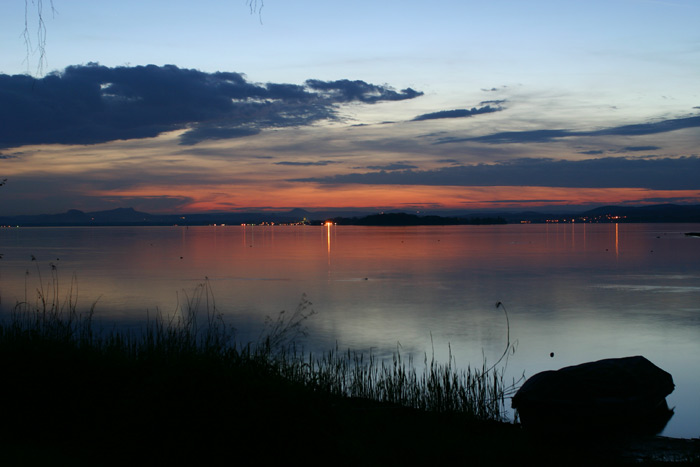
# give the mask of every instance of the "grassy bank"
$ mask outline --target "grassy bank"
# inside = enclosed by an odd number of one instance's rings
[[[372,462],[372,458],[381,464],[400,456],[415,457],[418,447],[413,439],[418,435],[422,444],[434,438],[434,417],[460,424],[501,420],[506,391],[501,373],[495,368],[457,370],[452,361],[442,364],[426,358],[421,371],[397,352],[391,361],[378,360],[374,356],[335,350],[317,356],[296,351],[293,343],[303,330],[304,321],[313,313],[304,299],[296,310],[269,319],[258,342],[240,344],[217,310],[207,282],[185,297],[175,317],[154,316],[137,332],[95,326],[93,309],[80,313],[71,297],[61,300],[57,286],[37,290],[36,299],[19,303],[0,325],[0,365],[3,382],[0,392],[5,407],[0,433],[7,462],[42,455],[83,463],[120,463],[134,455],[155,462],[184,458],[240,460],[248,455],[261,459],[285,459],[296,456],[338,455],[335,463]],[[439,444],[447,441],[454,434],[441,433]]]
[[[334,350],[318,356],[296,352],[293,343],[311,312],[304,300],[297,309],[270,319],[258,342],[240,344],[217,310],[206,283],[185,299],[177,318],[152,317],[138,333],[96,327],[92,310],[80,314],[70,299],[59,302],[57,294],[38,292],[36,301],[19,304],[0,326],[0,399],[3,405],[0,427],[0,465],[165,465],[191,463],[202,465],[241,465],[298,462],[321,465],[439,465],[447,462],[474,465],[504,465],[536,458],[538,464],[583,463],[588,457],[563,448],[561,443],[532,438],[512,424],[500,423],[507,389],[497,367],[458,370],[452,361],[442,364],[426,358],[421,371],[398,353],[388,362],[372,356]]]

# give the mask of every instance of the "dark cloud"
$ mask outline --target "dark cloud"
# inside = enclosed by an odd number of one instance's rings
[[[607,136],[637,136],[663,133],[683,129],[700,127],[700,116],[690,117],[666,120],[650,123],[626,125],[591,131],[576,131],[565,129],[559,129],[501,132],[477,137],[465,138],[443,138],[435,144],[442,144],[471,141],[495,144],[522,143],[536,143],[549,142],[559,138],[572,137]]]
[[[399,170],[416,169],[417,166],[404,163],[394,163],[392,164],[372,166],[365,167],[370,170],[379,170],[392,171]]]
[[[636,152],[655,151],[661,149],[661,148],[657,146],[653,146],[649,145],[651,146],[628,146],[623,148],[623,151],[632,152]]]
[[[282,161],[273,163],[276,165],[299,166],[327,166],[325,165],[340,163],[339,161],[324,160],[322,161],[307,162],[289,161]]]
[[[446,131],[437,131],[435,132],[423,134],[418,135],[417,137],[422,138],[439,138],[449,133]]]
[[[230,72],[207,73],[173,66],[104,67],[97,63],[70,67],[38,79],[24,75],[0,75],[0,147],[10,147],[28,144],[60,143],[67,144],[94,144],[113,140],[152,137],[164,132],[179,129],[189,129],[182,137],[183,144],[194,144],[205,139],[235,138],[253,135],[265,128],[306,125],[325,119],[336,118],[337,105],[350,102],[372,103],[416,98],[423,94],[409,88],[398,92],[389,87],[349,80],[331,81],[309,80],[303,85],[269,83],[259,84],[248,82],[243,74]]]
[[[19,156],[14,155],[10,155],[2,154],[0,152],[0,159],[5,160],[10,159],[14,159],[18,157]]]
[[[604,151],[600,150],[589,150],[587,151],[583,151],[579,152],[579,154],[590,155],[600,155],[604,153]]]
[[[700,189],[700,157],[692,157],[648,159],[613,157],[572,161],[541,158],[525,158],[491,164],[482,164],[467,166],[448,167],[432,170],[419,170],[385,171],[349,174],[326,177],[298,179],[294,181],[334,184],[421,185],[443,186],[538,186],[584,188],[643,188],[665,190]]]
[[[233,127],[207,126],[203,125],[188,131],[181,136],[180,141],[180,145],[191,145],[196,144],[204,140],[210,140],[231,139],[252,136],[260,133],[262,131],[258,128]]]
[[[644,203],[657,204],[664,204],[668,203],[679,204],[697,204],[697,198],[693,197],[667,197],[663,198],[655,197],[650,197],[648,198],[644,198],[634,201],[634,204]]]
[[[646,135],[662,133],[688,128],[700,127],[700,116],[690,117],[666,120],[652,123],[634,124],[587,132],[583,132],[585,136],[595,136],[612,135],[629,136]]]
[[[548,142],[554,139],[570,136],[576,133],[569,130],[533,130],[531,131],[522,131],[502,132],[478,137],[466,138],[444,138],[437,141],[436,144],[441,144],[470,141],[482,142],[494,144],[522,143],[541,142]]]
[[[410,88],[404,89],[399,92],[385,86],[380,86],[374,85],[358,80],[353,81],[347,80],[339,80],[326,82],[314,79],[305,81],[305,85],[310,89],[318,92],[323,95],[329,100],[333,102],[348,102],[357,101],[367,103],[374,103],[380,101],[395,101],[415,98],[424,94]]]
[[[507,102],[507,100],[503,99],[499,100],[486,100],[479,103],[480,106],[489,105],[499,105],[503,104]]]
[[[459,118],[470,117],[476,115],[497,112],[503,110],[501,107],[492,107],[488,105],[480,108],[463,109],[447,110],[424,114],[415,117],[410,121],[420,121],[436,119],[453,118]]]

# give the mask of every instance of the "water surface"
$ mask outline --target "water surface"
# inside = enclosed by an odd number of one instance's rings
[[[275,316],[279,310],[294,310],[305,293],[317,314],[307,321],[309,334],[303,346],[317,352],[337,346],[387,355],[396,349],[421,361],[426,352],[445,362],[449,347],[462,367],[496,361],[505,348],[507,331],[504,311],[494,305],[502,301],[509,314],[511,339],[518,347],[508,361],[508,378],[603,358],[642,355],[673,375],[677,388],[668,400],[677,412],[663,433],[669,436],[700,437],[700,358],[700,239],[683,235],[700,229],[698,224],[535,224],[525,225],[420,227],[288,226],[148,227],[100,228],[30,228],[0,229],[0,304],[6,311],[18,301],[34,300],[41,280],[46,293],[56,276],[61,297],[68,294],[72,276],[76,278],[78,301],[86,309],[96,301],[97,318],[104,321],[141,322],[149,312],[173,313],[206,278],[212,288],[217,307],[236,326],[239,341],[256,340],[265,316]]]

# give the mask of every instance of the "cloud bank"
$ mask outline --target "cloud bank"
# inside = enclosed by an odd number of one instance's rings
[[[387,171],[345,174],[326,177],[296,179],[293,181],[329,184],[417,185],[444,186],[523,186],[589,188],[643,188],[661,190],[687,190],[700,189],[700,156],[676,158],[642,159],[634,158],[612,157],[574,161],[539,158],[523,158],[505,162],[441,168],[433,170],[413,170]]]
[[[633,124],[588,131],[575,131],[567,129],[547,129],[527,131],[517,131],[499,132],[483,136],[464,138],[456,138],[452,137],[439,139],[435,144],[443,144],[472,141],[493,144],[528,143],[541,143],[550,142],[560,138],[573,137],[608,136],[638,136],[662,133],[689,128],[695,128],[700,127],[700,116],[689,117],[665,120],[651,123]],[[647,147],[642,147],[638,150],[647,150]]]
[[[187,129],[181,138],[181,144],[195,144],[203,140],[239,138],[256,134],[266,128],[306,125],[336,117],[338,105],[353,102],[373,104],[383,101],[396,101],[415,98],[423,94],[410,88],[398,91],[389,87],[348,80],[326,81],[310,79],[302,85],[270,83],[265,84],[251,83],[241,73],[227,72],[208,73],[169,65],[162,66],[108,67],[92,63],[87,65],[72,66],[39,79],[24,75],[0,75],[0,147],[12,147],[29,144],[93,144],[117,140],[152,137],[168,131]]]

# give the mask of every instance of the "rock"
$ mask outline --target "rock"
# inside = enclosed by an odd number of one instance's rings
[[[517,412],[524,427],[548,430],[603,431],[655,434],[661,431],[673,414],[664,398],[673,391],[675,386],[671,375],[641,356],[623,358],[607,359],[563,368],[556,371],[544,371],[529,378],[513,397],[512,406]]]

